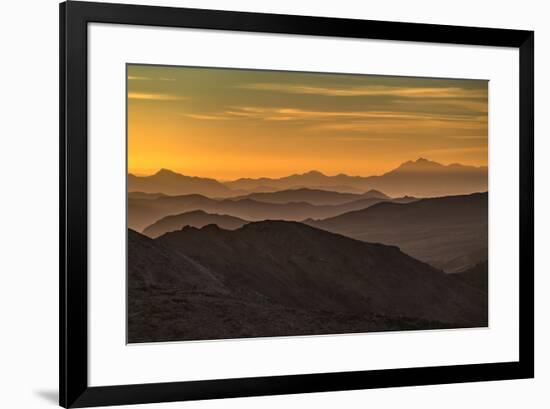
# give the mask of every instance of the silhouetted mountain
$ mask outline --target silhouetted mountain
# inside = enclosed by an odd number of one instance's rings
[[[312,171],[302,174],[297,174],[277,179],[265,178],[254,179],[244,178],[225,183],[229,188],[253,191],[260,186],[264,189],[269,187],[281,190],[305,187],[318,189],[324,186],[346,186],[363,191],[374,189],[380,190],[391,196],[399,196],[408,195],[425,197],[463,194],[487,190],[488,184],[488,174],[487,167],[476,167],[457,164],[443,165],[420,157],[418,160],[405,162],[397,168],[382,175],[365,177],[341,174],[333,176],[328,176],[316,171]]]
[[[142,176],[128,175],[128,192],[161,193],[172,195],[199,194],[210,197],[223,198],[241,196],[251,193],[267,193],[282,190],[297,190],[301,189],[326,190],[342,193],[356,194],[368,191],[366,197],[388,198],[386,194],[393,196],[411,195],[425,197],[462,194],[487,190],[488,182],[487,167],[476,167],[457,164],[444,165],[421,158],[415,161],[407,161],[395,169],[382,175],[365,177],[342,174],[328,176],[318,171],[296,174],[280,178],[243,178],[222,183],[213,179],[187,176],[163,169],[151,176]]]
[[[378,190],[372,189],[366,192],[361,195],[364,198],[370,198],[387,199],[391,199],[391,197]]]
[[[128,192],[161,193],[171,195],[200,194],[213,197],[225,197],[235,195],[233,191],[221,183],[213,179],[186,176],[166,169],[162,169],[152,176],[136,176],[128,173]]]
[[[251,221],[255,221],[271,219],[282,220],[299,221],[308,218],[326,218],[350,211],[365,208],[381,201],[383,199],[371,198],[365,198],[339,205],[325,205],[317,206],[306,202],[272,203],[261,202],[246,198],[238,200],[230,199],[211,199],[201,195],[184,195],[182,196],[163,196],[154,200],[146,199],[128,199],[128,227],[141,231],[148,226],[162,218],[171,215],[175,215],[191,211],[202,210],[208,213],[228,215]]]
[[[186,255],[211,271],[232,291],[240,290],[259,295],[276,304],[288,308],[312,311],[335,311],[355,313],[374,314],[389,317],[406,317],[461,326],[475,326],[486,325],[487,302],[479,291],[450,277],[444,273],[401,252],[397,247],[362,242],[324,231],[297,222],[265,221],[248,224],[236,230],[230,231],[211,225],[198,229],[190,227],[161,236],[155,241]]]
[[[204,267],[195,261],[184,255],[165,247],[160,243],[128,228],[128,283],[130,289],[134,289],[154,287],[159,288],[177,288],[189,290],[198,289],[224,293],[228,291],[221,282]]]
[[[210,224],[214,224],[223,229],[229,230],[233,230],[241,227],[249,221],[226,215],[210,214],[201,210],[197,210],[176,215],[164,217],[143,230],[144,234],[150,237],[155,238],[169,232],[179,230],[186,226],[189,226],[199,228]]]
[[[369,311],[372,306],[368,303],[352,311],[336,309],[331,310],[322,300],[322,295],[328,291],[316,286],[303,293],[304,298],[319,293],[314,299],[319,300],[314,309],[293,308],[284,304],[285,297],[276,296],[272,299],[250,288],[254,286],[235,287],[235,280],[246,280],[246,274],[250,273],[245,260],[266,257],[265,249],[256,255],[257,247],[251,247],[252,252],[240,261],[245,267],[241,269],[237,263],[228,266],[221,272],[211,270],[177,250],[129,229],[128,241],[128,343],[145,342],[299,335],[418,329],[449,328],[457,324],[403,316],[389,316]],[[298,272],[294,276],[286,274],[288,281],[279,281],[278,286],[293,286],[293,280],[300,289],[308,285],[289,257],[290,271]],[[218,241],[217,249],[221,251],[221,257],[225,260],[232,247],[223,245]],[[234,277],[226,277],[227,269],[236,270]],[[304,278],[311,281],[311,272],[304,272]],[[215,231],[212,226],[206,226],[204,232]],[[338,272],[333,281],[338,282],[342,274]],[[360,301],[356,289],[351,294]],[[324,286],[330,277],[325,277],[321,282]],[[399,284],[388,282],[389,289]],[[278,268],[285,262],[284,258],[277,263]],[[344,273],[345,278],[352,274]],[[232,289],[225,282],[232,284]],[[403,291],[398,289],[397,295]],[[276,302],[280,298],[283,303]]]
[[[378,203],[366,209],[351,212],[323,220],[307,221],[310,225],[329,231],[338,233],[367,242],[377,242],[399,246],[403,252],[448,272],[460,271],[487,258],[488,223],[487,192],[468,195],[423,199],[403,204],[391,202]]]
[[[250,191],[254,191],[260,188],[265,191],[269,188],[276,190],[298,189],[306,187],[312,189],[318,189],[330,187],[330,190],[348,193],[350,188],[364,191],[365,189],[358,188],[355,183],[347,183],[351,178],[345,175],[331,176],[327,176],[317,171],[312,171],[302,174],[296,174],[285,177],[273,179],[274,178],[259,178],[255,179],[249,178],[243,178],[233,181],[225,182],[226,185],[232,189],[240,189]]]
[[[391,201],[395,203],[409,203],[414,202],[418,200],[420,200],[420,198],[418,198],[411,196],[402,196],[404,197],[393,198]]]
[[[236,189],[235,192],[240,192],[241,197],[254,193],[270,193],[277,192],[283,190],[292,190],[303,189],[322,190],[331,192],[346,193],[361,195],[365,192],[360,189],[350,187],[350,186],[331,186],[299,185],[293,186],[289,189],[283,189],[279,187],[271,186],[264,186],[262,185],[258,186],[254,185],[252,189]],[[226,184],[232,182],[225,182]]]
[[[489,261],[485,260],[466,270],[458,273],[452,274],[452,277],[462,281],[469,284],[478,289],[488,294],[488,262]]]
[[[300,220],[306,218],[310,214],[334,214],[331,208],[324,208],[315,206],[308,203],[294,203],[286,204],[258,202],[249,199],[233,200],[228,199],[220,200],[212,199],[199,195],[185,195],[181,196],[162,197],[155,200],[128,200],[128,226],[137,230],[141,230],[158,220],[166,216],[179,214],[191,211],[202,210],[209,213],[229,215],[251,221],[270,219]]]
[[[261,202],[272,203],[304,202],[316,205],[338,205],[368,198],[386,199],[392,199],[383,193],[375,190],[371,190],[363,194],[344,193],[333,191],[305,188],[301,188],[270,192],[265,192],[253,193],[243,196],[234,197],[233,200],[239,200],[245,198]]]
[[[336,205],[345,203],[360,199],[361,195],[349,193],[343,193],[331,191],[305,188],[300,188],[271,192],[267,192],[253,193],[243,196],[236,197],[237,200],[246,198],[260,202],[271,203],[305,202],[316,205]]]
[[[373,176],[366,178],[365,182],[373,188],[380,189],[393,196],[402,195],[422,196],[427,197],[465,194],[488,190],[488,172],[487,167],[476,167],[457,164],[443,165],[420,157],[417,161],[409,161],[404,163],[397,168],[380,176]]]
[[[131,199],[155,199],[162,196],[166,196],[165,194],[161,193],[155,193],[135,192],[128,192],[128,198]]]

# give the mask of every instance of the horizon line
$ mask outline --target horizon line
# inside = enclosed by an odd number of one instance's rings
[[[331,174],[320,171],[316,169],[312,169],[307,171],[286,173],[281,176],[259,176],[255,177],[243,176],[229,179],[196,175],[192,175],[185,172],[177,171],[165,167],[161,167],[157,170],[150,173],[145,173],[127,170],[127,175],[131,175],[137,177],[151,177],[163,171],[165,171],[184,176],[215,180],[219,182],[230,182],[245,179],[257,180],[258,179],[278,179],[293,176],[300,176],[312,173],[317,173],[327,177],[345,176],[352,177],[365,177],[380,176],[390,172],[408,163],[429,162],[437,164],[446,167],[457,165],[465,167],[482,168],[488,168],[488,165],[471,165],[458,162],[450,162],[446,163],[442,162],[438,162],[424,157],[420,157],[415,160],[408,160],[390,169],[380,173],[363,175],[355,174],[350,174],[342,172]]]

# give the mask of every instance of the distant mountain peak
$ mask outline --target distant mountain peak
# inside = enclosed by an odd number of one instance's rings
[[[179,174],[169,169],[163,168],[160,169],[160,170],[155,173],[155,175],[159,175],[157,176],[164,175],[179,175]]]
[[[211,223],[202,227],[201,230],[205,231],[216,232],[220,230],[222,230],[217,224]]]
[[[233,193],[230,188],[219,182],[214,179],[193,176],[189,176],[164,168],[160,168],[156,173],[146,176],[132,177],[128,176],[128,191],[137,191],[147,193],[163,193],[167,195],[178,195],[199,194],[211,197],[225,197],[229,196]]]
[[[445,166],[437,162],[421,157],[414,161],[410,160],[403,163],[396,169],[394,170],[401,169],[424,169],[431,168],[429,169],[442,167]]]
[[[389,199],[390,197],[384,193],[379,190],[375,189],[370,189],[361,196],[368,198],[372,198]]]
[[[326,176],[321,172],[316,170],[312,170],[302,174],[305,176]]]
[[[374,194],[379,194],[383,195],[383,192],[380,191],[375,189],[371,189],[364,193],[367,194],[371,193]]]
[[[204,215],[210,215],[210,214],[204,211],[205,210],[194,210],[184,213],[189,216]],[[175,218],[181,215],[171,215],[169,216],[165,216],[168,218]]]

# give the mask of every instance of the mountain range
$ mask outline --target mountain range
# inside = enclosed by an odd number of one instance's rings
[[[421,158],[406,162],[387,173],[377,176],[326,175],[317,171],[277,178],[242,179],[225,181],[183,175],[164,169],[151,176],[128,175],[128,342],[144,342],[300,335],[487,326],[488,322],[488,213],[487,168],[456,164],[444,165]]]
[[[201,228],[187,227],[152,239],[132,230],[128,231],[128,342],[254,337],[395,330],[487,326],[487,294],[474,286],[415,259],[400,251],[397,247],[363,242],[295,222],[263,221],[250,223],[234,230],[225,230],[211,224]]]
[[[214,179],[188,176],[184,175],[165,169],[161,169],[155,174],[148,176],[137,176],[132,174],[128,174],[127,183],[128,192],[157,193],[162,193],[168,195],[200,194],[212,197],[228,197],[236,194],[231,189]]]
[[[305,202],[316,205],[339,205],[363,199],[376,199],[391,200],[391,198],[382,192],[373,189],[361,194],[347,193],[326,190],[306,188],[300,188],[269,192],[250,193],[246,195],[233,198],[234,200],[249,199],[260,202],[273,203]]]
[[[325,204],[318,205],[315,198],[323,191],[300,189],[302,190],[284,191],[266,194],[260,201],[251,199],[247,197],[241,198],[213,199],[197,194],[177,196],[170,196],[162,195],[155,198],[135,198],[130,194],[128,200],[128,227],[136,230],[142,231],[152,224],[167,216],[172,216],[198,210],[213,214],[227,215],[250,221],[270,220],[278,220],[299,221],[309,218],[327,218],[351,211],[366,208],[382,201],[394,199],[383,199],[381,195],[377,194],[373,198],[369,192],[364,195],[353,195],[353,201],[333,205]],[[342,193],[326,192],[321,202],[326,203],[332,195],[338,195]],[[409,202],[417,199],[411,197],[396,198],[396,202]],[[284,202],[283,197],[287,199],[294,197],[296,201]]]
[[[379,190],[390,196],[416,196],[425,197],[463,194],[487,190],[488,185],[487,166],[477,167],[458,164],[445,165],[419,157],[416,161],[408,161],[385,174],[373,176],[351,176],[344,174],[329,176],[317,171],[311,171],[279,178],[243,178],[232,181],[223,182],[213,179],[187,176],[164,169],[150,176],[128,175],[128,192],[161,193],[172,195],[200,194],[212,198],[225,198],[245,195],[251,193],[271,192],[280,190],[299,189],[304,188],[333,191],[343,193],[361,193],[374,189]]]
[[[143,233],[149,237],[154,238],[158,237],[168,232],[179,230],[186,226],[201,228],[207,225],[215,225],[226,230],[233,230],[241,227],[250,221],[227,215],[210,214],[200,210],[196,210],[190,212],[164,217],[143,230]]]
[[[346,213],[322,220],[307,220],[306,223],[312,226],[367,242],[377,242],[399,246],[406,253],[447,272],[457,272],[487,259],[488,227],[488,193],[476,193],[475,194],[422,199],[409,203],[382,202],[361,210]]]

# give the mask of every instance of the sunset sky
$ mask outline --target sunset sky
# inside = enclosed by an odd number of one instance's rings
[[[141,175],[151,174],[164,167],[183,174],[228,180],[243,177],[277,177],[317,170],[329,175],[341,173],[365,176],[384,173],[406,161],[423,157],[446,164],[456,162],[473,165],[487,165],[488,131],[487,127],[488,81],[411,78],[340,74],[324,74],[271,71],[128,65],[128,172]]]

